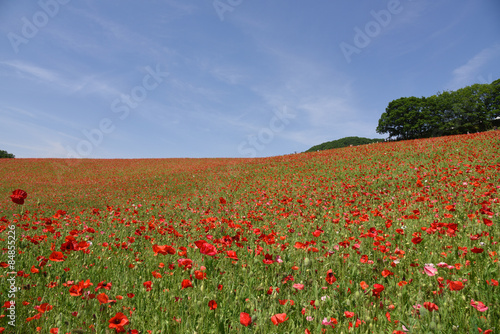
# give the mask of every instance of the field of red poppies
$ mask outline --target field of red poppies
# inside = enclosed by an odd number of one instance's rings
[[[7,333],[454,333],[500,333],[499,243],[500,239],[500,131],[476,134],[376,144],[312,153],[257,159],[62,160],[58,159],[4,159],[0,161],[1,302],[0,332]]]

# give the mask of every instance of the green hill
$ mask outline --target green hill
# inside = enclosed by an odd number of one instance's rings
[[[305,152],[313,152],[321,150],[325,150],[350,146],[355,146],[368,144],[372,143],[383,142],[385,139],[372,139],[360,137],[347,137],[328,142],[323,143],[312,147]]]

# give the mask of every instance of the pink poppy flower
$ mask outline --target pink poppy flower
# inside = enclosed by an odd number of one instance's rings
[[[438,273],[437,268],[435,268],[433,264],[426,264],[424,267],[424,272],[429,276],[434,276]]]
[[[471,301],[470,305],[475,308],[479,311],[482,312],[484,312],[489,309],[485,306],[485,304],[479,301],[474,301],[472,298]]]

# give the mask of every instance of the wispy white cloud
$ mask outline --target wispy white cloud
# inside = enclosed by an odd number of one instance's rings
[[[109,83],[115,79],[111,77],[104,79],[102,75],[78,73],[73,73],[73,75],[64,75],[59,71],[35,65],[26,62],[15,60],[10,61],[2,61],[0,64],[9,69],[15,71],[15,76],[21,78],[35,82],[49,87],[52,89],[57,88],[68,94],[79,93],[83,95],[93,94],[100,95],[109,99],[113,98],[120,95],[121,91]]]
[[[448,89],[453,90],[458,89],[471,84],[478,82],[482,76],[481,69],[491,61],[500,57],[500,44],[496,44],[492,46],[481,51],[473,57],[465,64],[457,68],[452,71],[452,78],[448,85]]]
[[[16,70],[17,73],[25,77],[29,77],[31,79],[35,79],[46,83],[59,82],[62,80],[58,74],[54,71],[20,61],[15,60],[13,61],[4,61],[0,62],[0,64],[10,67],[12,69]]]
[[[42,138],[42,140],[40,141],[20,142],[22,143],[17,142],[1,141],[0,144],[4,147],[10,147],[15,148],[21,150],[15,150],[22,152],[14,154],[19,158],[68,158],[67,152],[62,143],[58,141],[53,141],[47,138]],[[33,144],[31,144],[35,142],[39,143],[33,146]],[[11,148],[10,151],[14,151]]]
[[[35,121],[22,121],[15,117],[3,114],[2,117],[2,123],[0,126],[0,130],[2,137],[0,144],[10,152],[14,152],[17,157],[26,157],[47,158],[52,157],[63,158],[67,157],[67,152],[64,146],[64,142],[78,140],[78,138],[70,135],[61,131],[54,131],[53,128],[37,124]]]
[[[327,127],[344,123],[349,120],[358,118],[358,111],[353,106],[353,101],[350,101],[348,98],[323,96],[318,98],[308,101],[298,106],[298,107],[307,113],[311,126],[320,128]]]
[[[241,83],[244,79],[245,77],[238,69],[234,68],[219,66],[210,70],[210,72],[215,78],[225,83],[233,85]]]
[[[88,52],[74,41],[79,41],[82,37],[91,47],[91,58],[97,58],[108,59],[119,56],[125,52],[128,53],[133,52],[147,58],[153,59],[158,62],[174,51],[170,50],[156,38],[157,34],[162,35],[161,28],[152,31],[151,34],[144,34],[120,22],[102,16],[95,11],[84,9],[70,8],[74,13],[84,19],[85,24],[96,33],[101,34],[102,37],[97,44],[94,39],[89,39],[86,35],[81,33],[77,36],[60,33],[54,30],[52,33],[67,41],[73,40],[70,44],[75,50],[79,50],[83,52]],[[179,11],[189,11],[191,7],[184,7],[178,3]]]
[[[178,12],[184,15],[187,15],[191,14],[198,9],[198,6],[191,4],[189,4],[184,1],[166,0],[165,2],[171,7],[175,9],[177,13]]]
[[[313,58],[306,54],[300,54],[284,47],[278,46],[270,42],[261,46],[267,53],[273,64],[277,64],[277,73],[273,73],[274,79],[268,83],[261,83],[254,88],[255,92],[266,102],[269,108],[280,108],[285,105],[294,109],[301,126],[314,129],[313,131],[324,131],[327,127],[359,117],[359,112],[356,108],[358,104],[355,99],[356,94],[353,88],[353,78],[348,78],[331,64],[324,63]],[[297,140],[304,140],[305,136],[296,135]]]
[[[425,1],[418,1],[410,2],[405,1],[401,2],[399,7],[397,7],[399,11],[395,14],[388,13],[388,7],[380,4],[377,4],[370,12],[370,20],[376,20],[372,13],[372,11],[376,13],[380,13],[381,11],[385,11],[390,15],[387,26],[382,28],[380,34],[383,35],[396,30],[405,30],[409,26],[420,24],[421,19],[424,14],[429,8],[429,3]],[[376,4],[378,2],[372,2]]]
[[[25,123],[23,122],[32,123],[36,123],[38,127],[41,122],[50,123],[57,128],[72,129],[80,129],[82,125],[79,122],[73,121],[64,116],[44,111],[37,108],[33,108],[29,110],[8,106],[2,106],[0,109],[0,114],[2,118],[2,122],[5,123],[9,121],[15,127],[23,127]],[[74,137],[68,136],[68,138],[76,138]]]

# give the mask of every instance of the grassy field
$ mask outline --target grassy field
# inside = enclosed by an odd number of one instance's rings
[[[326,151],[258,159],[60,160],[56,159],[1,159],[0,164],[0,243],[2,248],[0,298],[2,307],[0,325],[2,333],[418,333],[500,333],[499,243],[500,239],[500,131],[493,132],[401,142],[381,143]],[[23,205],[15,203],[10,197],[17,188],[28,193]],[[15,201],[22,202],[22,193],[16,192]]]

